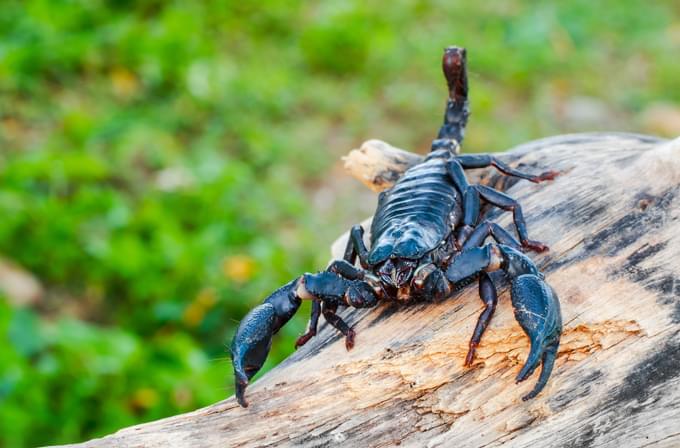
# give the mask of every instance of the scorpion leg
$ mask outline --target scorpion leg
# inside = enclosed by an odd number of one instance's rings
[[[469,344],[469,349],[465,361],[465,366],[471,366],[479,343],[495,311],[497,303],[497,292],[495,286],[488,274],[485,272],[480,274],[479,285],[479,295],[485,307],[479,317],[474,331]]]
[[[457,160],[457,158],[452,158],[447,164],[447,171],[454,185],[463,197],[463,225],[457,231],[455,242],[456,247],[460,249],[474,230],[480,215],[480,200],[479,193],[469,183],[463,168]]]
[[[553,180],[560,172],[550,170],[539,175],[527,174],[513,168],[491,155],[477,154],[471,154],[469,155],[462,155],[457,157],[458,162],[465,168],[469,169],[476,168],[484,168],[490,166],[492,166],[505,175],[521,178],[536,183],[548,180]]]
[[[447,165],[447,171],[456,188],[463,194],[463,215],[462,226],[457,230],[456,245],[459,249],[481,244],[486,236],[491,235],[500,243],[516,247],[520,246],[511,235],[499,226],[485,222],[477,226],[480,215],[480,197],[492,204],[513,212],[514,222],[523,247],[540,252],[547,250],[547,246],[535,241],[528,239],[526,225],[520,204],[511,197],[485,186],[475,185],[470,185],[463,169],[457,158],[452,158]],[[474,240],[481,239],[478,244],[470,244],[466,242],[475,234]]]
[[[350,231],[349,237],[343,258],[346,261],[353,265],[355,262],[358,255],[361,266],[365,268],[368,266],[367,260],[369,252],[363,240],[364,230],[361,225],[357,224],[352,227]]]
[[[462,252],[447,268],[446,277],[451,282],[456,283],[483,272],[489,272],[502,269],[511,281],[511,296],[515,317],[531,341],[531,348],[526,362],[517,376],[515,381],[520,382],[528,378],[538,366],[543,365],[538,381],[530,393],[524,396],[523,401],[533,398],[544,388],[551,374],[557,353],[562,329],[562,320],[558,297],[552,288],[545,282],[543,274],[539,272],[532,260],[522,253],[508,246],[490,243],[483,247],[470,248]]]
[[[348,350],[352,348],[354,344],[355,333],[336,313],[338,305],[349,306],[356,308],[367,308],[375,306],[379,300],[372,287],[366,282],[357,278],[362,272],[345,261],[337,261],[331,264],[329,270],[315,274],[304,274],[303,279],[304,298],[309,298],[321,303],[321,312],[328,323],[341,332],[346,338],[346,346]],[[331,270],[340,269],[345,270],[344,274],[357,275],[356,278],[346,278],[342,272],[335,273]],[[303,340],[301,345],[307,342],[313,335]]]
[[[316,299],[312,303],[311,313],[306,332],[296,340],[295,347],[296,349],[304,345],[313,337],[317,334],[318,320],[322,310],[321,301]],[[331,263],[327,269],[327,271],[337,274],[346,279],[352,280],[363,279],[363,271],[353,265],[349,261],[343,260],[336,260]]]
[[[488,236],[492,236],[497,242],[514,248],[519,250],[521,248],[521,244],[507,231],[497,224],[487,220],[485,220],[475,228],[464,243],[462,249],[464,250],[473,247],[477,247],[482,245],[484,241]]]
[[[295,343],[295,348],[297,349],[305,344],[313,337],[317,334],[318,322],[321,312],[321,302],[318,300],[313,300],[312,303],[311,314],[310,319],[307,325],[307,329],[305,333],[298,338]]]
[[[351,264],[351,262],[344,260],[334,260],[327,269],[327,271],[332,272],[341,276],[346,279],[352,280],[363,279],[364,273],[365,272]]]
[[[343,319],[336,314],[338,305],[334,303],[330,304],[324,303],[322,312],[327,322],[345,336],[345,346],[348,351],[354,347],[355,339],[356,334]]]
[[[364,265],[368,252],[363,241],[363,227],[359,225],[354,225],[351,230],[346,247],[343,260],[336,260],[331,263],[327,269],[327,271],[335,273],[347,279],[354,280],[363,278],[363,271],[354,266],[358,254],[362,264]],[[307,343],[310,339],[316,335],[318,326],[318,320],[321,313],[321,302],[315,299],[312,304],[310,319],[308,323],[306,332],[296,340],[295,347],[296,349]]]
[[[529,239],[521,205],[513,198],[506,194],[489,187],[481,185],[476,185],[472,187],[478,192],[481,197],[491,204],[501,208],[507,211],[513,211],[513,220],[517,230],[522,246],[536,252],[543,252],[548,250],[548,246],[540,242]]]
[[[317,334],[318,320],[322,311],[322,305],[320,300],[315,300],[312,302],[311,315],[307,327],[307,331],[296,340],[295,347],[296,349],[302,346]],[[336,260],[331,263],[327,269],[327,271],[337,274],[347,279],[354,280],[359,279],[363,277],[363,271],[345,260]]]

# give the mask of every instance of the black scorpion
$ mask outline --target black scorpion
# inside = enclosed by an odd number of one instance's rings
[[[484,306],[470,341],[465,366],[472,365],[476,349],[496,307],[498,294],[488,272],[502,270],[511,283],[511,296],[515,317],[532,342],[529,357],[516,378],[517,382],[525,380],[542,364],[540,376],[534,388],[523,399],[533,398],[544,388],[552,371],[562,328],[560,308],[557,296],[533,262],[521,250],[545,251],[547,246],[529,239],[520,204],[508,195],[486,186],[470,184],[463,170],[493,166],[504,174],[536,182],[553,179],[558,173],[551,170],[537,177],[517,171],[490,155],[458,155],[469,113],[465,49],[450,46],[443,54],[443,71],[448,83],[449,95],[443,124],[429,154],[423,162],[407,170],[392,188],[380,194],[376,212],[372,222],[369,249],[364,244],[362,226],[352,227],[343,260],[334,260],[325,271],[305,274],[280,288],[247,314],[241,322],[232,341],[231,354],[235,377],[236,398],[241,406],[248,407],[244,394],[249,381],[262,367],[270,349],[273,335],[294,315],[303,300],[312,300],[312,309],[308,329],[296,342],[297,348],[315,336],[320,315],[345,336],[347,350],[354,346],[355,333],[336,313],[338,307],[372,308],[382,300],[443,300],[475,278],[479,279],[479,293]],[[480,219],[480,200],[512,212],[519,240],[495,223]],[[482,246],[489,235],[496,241]],[[354,266],[358,256],[360,267]]]

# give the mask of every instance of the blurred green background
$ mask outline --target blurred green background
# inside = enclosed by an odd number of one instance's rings
[[[572,131],[621,130],[672,136],[680,133],[680,3],[673,1],[453,2],[284,1],[280,0],[192,2],[73,0],[4,0],[0,6],[0,447],[83,441],[127,426],[208,405],[231,394],[231,369],[225,347],[241,317],[267,294],[297,275],[324,267],[333,238],[371,213],[374,196],[343,175],[338,157],[368,138],[381,138],[403,148],[425,152],[440,123],[447,91],[440,73],[441,48],[452,43],[468,47],[472,108],[466,151],[497,151],[534,138]],[[268,367],[290,354],[294,338],[304,330],[305,310],[277,338]]]

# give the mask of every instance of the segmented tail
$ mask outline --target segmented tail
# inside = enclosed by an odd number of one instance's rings
[[[466,49],[458,47],[447,47],[444,52],[442,66],[447,82],[449,93],[443,124],[439,131],[437,138],[432,144],[432,151],[443,149],[455,150],[463,141],[465,128],[470,113],[469,109],[466,58]]]

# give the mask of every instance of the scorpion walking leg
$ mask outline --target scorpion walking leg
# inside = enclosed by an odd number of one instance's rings
[[[327,271],[332,272],[341,276],[346,279],[352,280],[363,279],[364,271],[351,264],[351,262],[344,260],[334,260],[327,269]]]
[[[497,292],[493,283],[488,274],[485,272],[480,275],[479,284],[479,295],[485,307],[480,315],[469,344],[469,350],[465,362],[465,366],[471,366],[479,343],[495,311],[497,303]]]
[[[462,226],[458,229],[455,242],[456,246],[459,250],[474,230],[479,219],[480,211],[480,199],[479,194],[475,188],[469,184],[462,166],[458,163],[456,158],[452,158],[447,164],[447,171],[454,185],[463,197],[463,215]]]
[[[507,211],[513,211],[513,220],[517,230],[522,246],[537,252],[543,252],[548,250],[549,247],[537,241],[529,240],[526,225],[521,206],[515,199],[490,187],[479,185],[473,187],[480,195],[484,199],[491,204],[499,207]]]
[[[360,225],[356,225],[351,229],[344,255],[343,260],[336,260],[331,263],[327,269],[327,271],[335,273],[347,279],[354,280],[363,278],[363,271],[353,265],[358,254],[360,258],[360,262],[364,263],[368,252],[363,241],[363,229]],[[310,319],[308,323],[306,332],[296,340],[295,347],[296,349],[304,345],[313,337],[317,334],[318,320],[321,313],[321,302],[315,299],[312,304]]]
[[[476,247],[465,250],[447,267],[446,276],[449,282],[456,283],[483,272],[489,272],[502,269],[511,281],[511,296],[515,317],[531,341],[531,349],[526,362],[516,378],[517,383],[523,381],[531,375],[539,365],[543,365],[538,380],[531,392],[523,397],[524,401],[536,396],[544,388],[551,374],[557,353],[562,329],[562,320],[558,297],[554,291],[545,281],[543,276],[529,257],[508,246],[490,243],[483,247]]]
[[[317,334],[318,320],[322,310],[321,301],[316,299],[312,302],[311,315],[308,323],[306,332],[296,340],[295,347],[296,349],[304,345],[313,337]],[[327,271],[337,274],[346,279],[352,280],[363,279],[363,271],[360,269],[352,265],[349,261],[343,260],[336,260],[331,263],[327,269]]]
[[[497,242],[514,248],[519,250],[521,248],[521,244],[508,232],[497,224],[487,220],[486,220],[477,226],[464,243],[462,249],[464,250],[473,247],[477,247],[482,245],[484,241],[488,236],[492,236]]]
[[[347,323],[342,320],[336,313],[338,305],[336,304],[324,304],[322,313],[327,322],[345,336],[345,345],[347,350],[351,350],[354,345],[356,333],[351,329]]]
[[[313,300],[312,303],[311,314],[310,319],[308,323],[306,332],[297,339],[295,343],[295,348],[297,349],[305,344],[313,337],[317,334],[318,322],[321,312],[321,302],[318,300]]]
[[[357,224],[352,227],[350,231],[349,237],[343,258],[346,261],[353,265],[355,262],[358,255],[360,263],[365,269],[368,266],[367,261],[369,251],[368,251],[363,240],[364,230],[362,226]]]
[[[552,180],[560,173],[556,171],[548,171],[538,175],[533,175],[516,170],[499,160],[495,157],[490,155],[476,154],[471,154],[469,155],[462,155],[457,157],[458,162],[465,168],[469,169],[478,168],[484,168],[490,166],[492,166],[505,175],[521,178],[536,183],[548,180]]]
[[[352,266],[347,262],[340,260],[331,264],[328,271],[315,274],[304,274],[302,281],[303,298],[309,298],[321,303],[321,312],[330,325],[339,330],[346,337],[346,346],[348,350],[352,348],[354,344],[355,333],[336,313],[338,305],[349,306],[356,308],[366,308],[375,306],[379,300],[370,284],[358,279],[362,275],[362,271]],[[316,324],[313,307],[310,328],[316,335]],[[307,342],[313,335],[305,337],[310,331],[300,338],[304,338],[298,346]],[[346,278],[343,274],[347,274]]]
[[[477,226],[480,215],[480,197],[492,204],[513,212],[514,221],[522,246],[539,252],[547,250],[547,245],[528,239],[527,231],[521,207],[513,198],[488,187],[477,185],[470,185],[463,169],[457,158],[452,158],[447,165],[447,170],[452,181],[456,187],[463,195],[463,215],[462,226],[457,230],[456,245],[459,249],[472,246],[466,242],[475,234],[475,240],[481,238],[480,244],[486,236],[491,235],[495,237],[498,242],[512,246],[517,247],[516,240],[499,226],[485,222]]]

